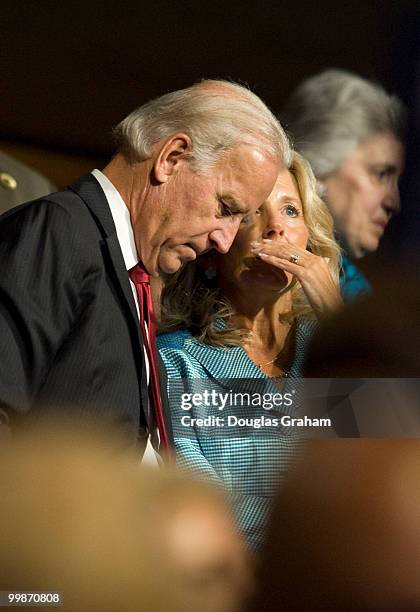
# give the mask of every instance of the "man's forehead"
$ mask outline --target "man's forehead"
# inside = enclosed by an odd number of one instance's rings
[[[238,144],[231,149],[227,151],[224,157],[234,165],[249,164],[258,166],[258,167],[270,162],[275,163],[277,162],[265,152],[255,144],[244,142]]]
[[[265,177],[276,177],[281,167],[278,161],[266,155],[258,149],[247,146],[243,151],[239,151],[228,153],[224,156],[215,169],[217,179],[219,184],[225,182],[229,187],[234,186],[241,190],[246,182],[248,190],[257,179],[261,180]]]

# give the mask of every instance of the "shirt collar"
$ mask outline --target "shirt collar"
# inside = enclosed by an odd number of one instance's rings
[[[98,169],[93,169],[92,174],[99,183],[103,191],[108,202],[116,229],[118,240],[123,256],[126,269],[128,270],[135,266],[138,262],[138,257],[130,218],[130,214],[128,209],[120,194],[111,181]]]

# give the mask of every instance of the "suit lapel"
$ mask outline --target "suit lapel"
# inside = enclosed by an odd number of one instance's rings
[[[140,344],[144,344],[140,332],[138,315],[128,275],[116,232],[115,233],[106,237],[105,242],[110,260],[115,273],[116,279],[124,297],[126,305],[128,306],[131,319],[135,326]]]
[[[139,342],[142,344],[138,327],[138,316],[127,272],[118,239],[114,222],[109,207],[108,203],[100,185],[92,175],[88,174],[72,184],[69,188],[77,193],[83,200],[90,211],[97,224],[99,230],[103,237],[109,256],[109,261],[115,274],[114,279],[123,296],[125,304],[131,314],[132,319],[136,324],[136,328]]]
[[[68,187],[80,196],[87,206],[103,238],[104,251],[103,255],[111,277],[118,292],[130,327],[131,333],[137,344],[135,355],[138,365],[141,398],[144,406],[147,406],[147,386],[143,342],[140,331],[137,311],[122,253],[118,239],[115,226],[107,200],[101,187],[92,174],[87,174]]]

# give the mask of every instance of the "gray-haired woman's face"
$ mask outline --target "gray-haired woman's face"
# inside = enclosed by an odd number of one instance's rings
[[[390,133],[386,132],[371,136],[350,153],[341,165],[338,170],[321,181],[326,190],[325,197],[335,221],[336,228],[341,235],[350,256],[358,258],[376,250],[391,216],[399,211],[400,203],[398,181],[403,170],[404,156],[403,144]]]

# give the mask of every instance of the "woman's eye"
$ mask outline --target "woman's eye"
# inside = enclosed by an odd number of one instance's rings
[[[286,216],[293,217],[297,217],[299,214],[299,212],[297,208],[292,205],[287,205],[284,209]]]

